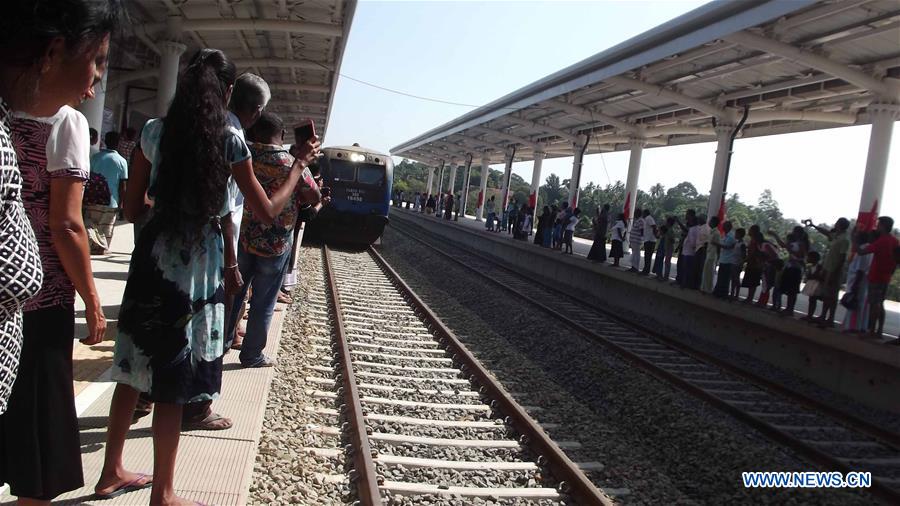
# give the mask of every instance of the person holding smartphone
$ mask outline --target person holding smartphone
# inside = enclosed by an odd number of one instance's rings
[[[295,195],[271,223],[260,220],[250,208],[244,208],[237,258],[238,269],[243,285],[230,301],[231,307],[225,335],[232,335],[236,328],[241,306],[250,288],[254,291],[250,301],[246,331],[240,350],[240,362],[245,367],[271,367],[275,365],[275,360],[263,354],[269,327],[284,275],[293,251],[294,230],[301,204],[315,205],[321,200],[321,192],[307,167],[295,191]],[[294,156],[283,148],[283,121],[274,113],[265,112],[247,133],[254,174],[267,195],[272,195],[286,182],[294,164]]]
[[[125,216],[132,222],[149,214],[133,252],[118,323],[112,378],[117,384],[110,407],[103,469],[94,490],[96,495],[105,499],[139,487],[152,486],[150,504],[180,504],[185,502],[175,494],[175,466],[185,404],[212,401],[221,391],[225,337],[226,274],[234,275],[239,265],[227,252],[224,231],[230,211],[228,181],[232,177],[245,198],[245,204],[262,223],[273,223],[293,198],[296,186],[319,151],[318,139],[314,137],[295,150],[296,157],[282,186],[268,195],[254,175],[249,149],[235,130],[226,127],[226,105],[237,76],[236,67],[222,51],[204,48],[196,52],[180,75],[176,92],[165,117],[147,122],[142,133],[140,150],[135,152],[125,199]],[[125,442],[138,397],[144,391],[155,404],[153,421],[154,473],[152,478],[125,469]],[[145,205],[149,190],[154,202],[152,209]]]

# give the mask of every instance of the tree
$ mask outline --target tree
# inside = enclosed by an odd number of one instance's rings
[[[785,223],[777,202],[773,198],[771,190],[765,189],[761,194],[755,207],[753,214],[753,219],[754,223],[758,224],[763,232],[772,229],[780,233],[785,231],[787,227]]]
[[[540,194],[540,199],[543,205],[551,205],[560,203],[568,198],[568,191],[561,186],[559,177],[555,174],[551,173],[545,180],[545,185],[542,185],[539,190]]]

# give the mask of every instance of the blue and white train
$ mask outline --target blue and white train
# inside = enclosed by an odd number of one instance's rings
[[[393,162],[389,155],[355,145],[323,148],[323,156],[319,161],[324,186],[331,188],[331,202],[320,210],[316,219],[308,224],[310,234],[331,243],[366,245],[374,243],[382,234],[387,223],[393,182]]]

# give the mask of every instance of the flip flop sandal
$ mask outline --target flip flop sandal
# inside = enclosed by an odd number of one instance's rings
[[[138,477],[130,482],[123,485],[111,492],[106,494],[94,493],[93,497],[98,500],[105,500],[114,498],[130,492],[141,490],[151,487],[153,483],[152,479],[152,475],[142,474],[138,474]],[[150,478],[150,480],[143,483],[138,483],[146,478]]]
[[[225,417],[217,413],[212,413],[202,420],[197,422],[182,422],[182,430],[208,430],[212,431],[229,429],[233,426],[233,422]],[[225,426],[211,425],[222,420],[227,420],[229,423]]]
[[[132,416],[131,423],[132,425],[136,423],[141,419],[149,415],[152,412],[149,410],[135,410],[135,411]]]

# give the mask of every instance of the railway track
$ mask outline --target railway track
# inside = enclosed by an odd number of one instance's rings
[[[870,471],[873,479],[870,492],[890,504],[900,504],[900,436],[731,365],[717,358],[674,341],[650,329],[634,325],[609,312],[586,303],[567,293],[525,276],[485,256],[432,240],[433,234],[393,219],[392,228],[478,276],[514,294],[575,330],[600,343],[661,380],[671,383],[731,415],[824,468],[843,472]],[[536,293],[545,293],[551,296],[528,296]]]
[[[321,374],[306,379],[322,388],[313,393],[317,398],[334,399],[344,422],[339,433],[347,444],[342,452],[345,462],[353,463],[350,476],[362,505],[397,504],[401,496],[421,497],[428,496],[462,499],[479,497],[509,504],[612,504],[561,450],[577,442],[554,442],[496,381],[373,249],[363,252],[341,252],[323,248],[323,294],[310,299],[322,323],[331,323],[333,339],[329,346],[317,345],[331,360],[313,368]]]

